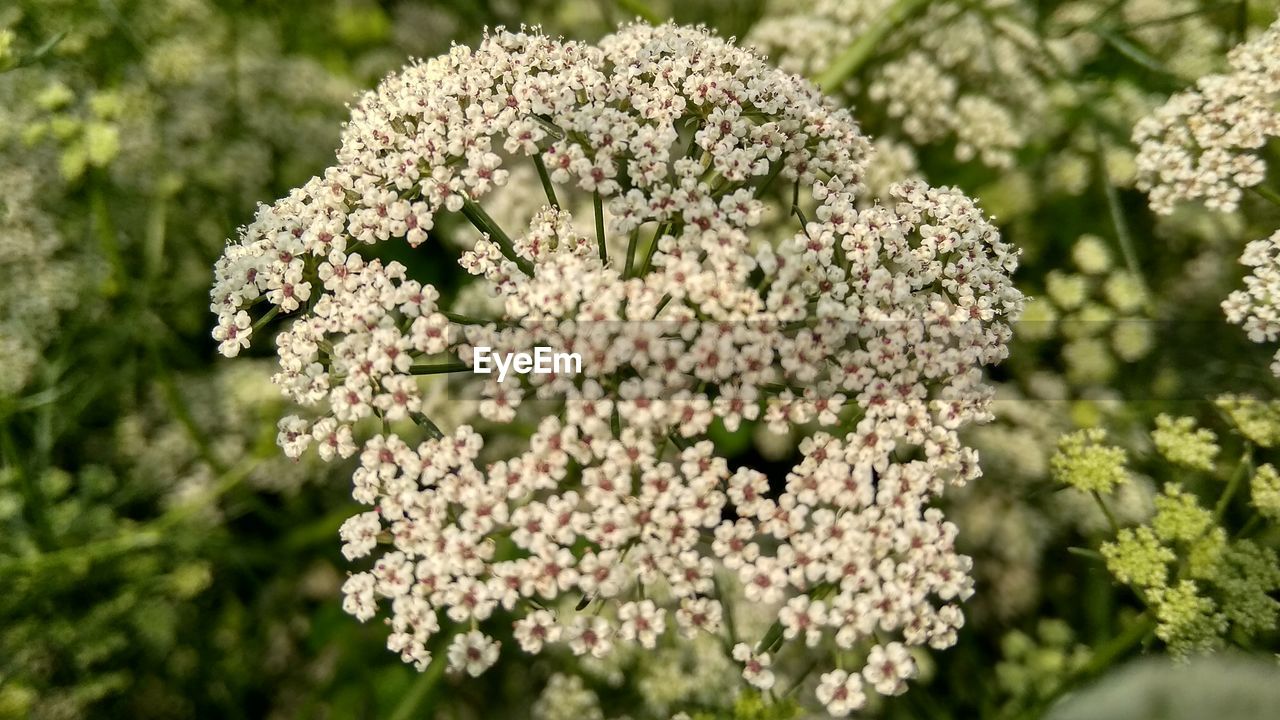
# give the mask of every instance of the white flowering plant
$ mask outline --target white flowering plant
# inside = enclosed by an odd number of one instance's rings
[[[540,0],[522,3],[443,0],[17,0],[0,10],[0,314],[0,583],[0,718],[268,716],[754,720],[842,717],[1061,718],[1088,706],[1086,687],[1143,653],[1214,666],[1228,650],[1274,663],[1280,503],[1276,274],[1280,188],[1272,176],[1277,4],[1178,0],[799,0]]]
[[[371,570],[352,574],[344,586],[346,609],[363,621],[389,609],[390,648],[421,669],[430,664],[444,621],[472,629],[446,631],[449,668],[478,677],[500,657],[488,622],[500,618],[522,651],[535,655],[556,644],[601,659],[623,642],[653,648],[670,620],[681,634],[718,634],[752,687],[773,689],[772,658],[785,640],[865,657],[856,674],[834,669],[821,675],[816,695],[841,716],[864,706],[866,690],[896,696],[916,672],[908,645],[949,646],[963,620],[956,602],[969,595],[968,560],[954,551],[955,528],[927,504],[949,484],[963,484],[979,473],[955,430],[987,412],[979,367],[1000,360],[1022,298],[1010,281],[1017,254],[959,191],[899,183],[886,205],[856,209],[868,144],[850,117],[800,80],[699,29],[632,24],[593,47],[532,32],[495,32],[476,49],[409,66],[356,106],[334,166],[258,216],[221,258],[212,295],[221,352],[234,357],[277,314],[296,316],[276,341],[283,392],[319,417],[281,419],[280,444],[295,457],[312,445],[326,460],[359,455],[352,496],[372,508],[343,524],[344,554],[354,561],[379,551]],[[502,427],[523,416],[536,427],[523,452],[486,455],[485,438],[467,423],[445,431],[425,413],[418,376],[466,369],[479,345],[511,348],[551,345],[581,354],[583,370],[522,387],[487,379],[475,419]],[[463,215],[481,235],[456,261],[494,296],[492,318],[461,315],[399,263],[364,258],[362,248],[395,239],[426,249],[438,215]],[[759,417],[773,429],[816,424],[780,494],[752,467],[731,468],[707,436],[713,420],[731,432]],[[547,201],[517,230],[501,229],[484,209],[485,196],[508,181],[508,162],[535,166]],[[776,608],[776,624],[760,637],[742,637],[725,621],[726,585],[739,585],[744,600]],[[558,184],[593,195],[595,238],[580,233],[559,202]],[[797,227],[782,238],[752,237],[766,204],[787,198]],[[363,433],[364,419],[380,420],[382,432]]]

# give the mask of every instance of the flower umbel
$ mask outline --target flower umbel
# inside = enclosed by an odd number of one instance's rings
[[[785,640],[868,651],[861,677],[879,693],[901,693],[916,670],[908,645],[950,646],[963,619],[958,604],[972,593],[969,559],[955,552],[956,528],[929,504],[947,487],[979,476],[975,453],[958,439],[957,429],[990,414],[980,367],[1002,360],[1021,298],[1009,279],[1018,255],[961,192],[907,181],[890,188],[888,204],[858,208],[870,145],[853,120],[812,86],[699,29],[634,25],[591,46],[528,32],[493,31],[476,50],[463,47],[389,77],[353,111],[335,166],[260,213],[218,262],[212,298],[224,354],[233,356],[248,346],[268,315],[292,318],[275,340],[281,365],[274,381],[319,420],[282,422],[281,441],[289,452],[304,452],[310,437],[328,457],[358,456],[353,496],[372,508],[343,524],[344,553],[355,562],[374,555],[372,568],[349,577],[345,607],[362,621],[388,611],[392,649],[422,668],[444,620],[473,628],[449,645],[449,666],[476,675],[493,663],[499,649],[482,628],[511,622],[518,646],[534,654],[552,645],[601,659],[620,646],[654,647],[664,635],[722,631],[721,585],[730,584],[779,619],[779,631],[732,651],[752,686],[772,686],[771,654]],[[511,350],[546,344],[582,354],[582,373],[467,381],[481,386],[473,422],[442,431],[420,404],[420,376],[469,366],[476,346]],[[396,238],[415,248],[432,239],[438,222],[474,224],[481,236],[457,260],[490,299],[483,317],[462,317],[447,294],[414,278],[406,266],[362,255],[360,248]],[[754,422],[803,432],[799,459],[784,479],[728,464],[707,436],[714,421],[730,431]],[[547,203],[514,227],[501,228],[483,206],[518,162],[535,166]],[[861,704],[857,668],[822,691],[837,710]],[[566,207],[582,194],[594,200],[594,231],[581,232]],[[761,214],[772,205],[797,223],[783,232],[761,232]],[[242,317],[261,303],[269,309],[256,320]],[[513,420],[533,428],[525,444]]]
[[[1264,181],[1267,167],[1259,153],[1270,139],[1280,134],[1280,113],[1277,109],[1277,99],[1280,95],[1280,72],[1276,72],[1280,51],[1280,23],[1259,36],[1234,48],[1229,55],[1230,73],[1201,77],[1195,88],[1175,95],[1163,106],[1134,126],[1133,141],[1141,147],[1137,159],[1139,189],[1147,191],[1152,210],[1169,215],[1179,202],[1198,201],[1210,209],[1231,212],[1237,209],[1244,190]]]
[[[1106,439],[1106,432],[1098,428],[1091,428],[1064,435],[1059,441],[1058,451],[1050,460],[1052,472],[1057,481],[1089,492],[1108,493],[1114,488],[1129,478],[1126,466],[1126,454],[1123,449],[1102,444]]]

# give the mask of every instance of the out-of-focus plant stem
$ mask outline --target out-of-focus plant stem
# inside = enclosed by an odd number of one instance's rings
[[[647,22],[656,25],[661,23],[665,20],[640,0],[616,0],[616,3],[619,8]]]
[[[1106,504],[1100,493],[1096,490],[1092,490],[1091,495],[1100,509],[1107,521],[1110,529],[1113,534],[1118,534],[1120,529],[1118,522],[1115,516]]]
[[[90,214],[92,221],[92,226],[97,236],[100,251],[109,264],[111,271],[104,293],[107,297],[114,297],[121,292],[127,273],[124,266],[119,244],[119,237],[111,216],[102,181],[95,179],[90,180],[89,189]]]
[[[423,717],[418,708],[425,706],[429,707],[429,701],[443,677],[447,666],[446,658],[438,655],[422,672],[408,691],[403,697],[390,716],[391,720],[410,720],[410,718]]]
[[[1221,524],[1232,499],[1239,488],[1244,478],[1248,475],[1252,465],[1252,444],[1246,443],[1240,462],[1230,478],[1227,485],[1219,499],[1215,508],[1214,517],[1216,522]]]
[[[1075,688],[1081,683],[1100,674],[1152,636],[1156,627],[1156,621],[1149,611],[1144,611],[1127,626],[1122,633],[1109,641],[1097,646],[1087,662],[1076,671],[1068,675],[1054,691],[1026,713],[1016,716],[1028,720],[1042,717],[1044,713],[1056,700]]]
[[[853,75],[866,63],[890,31],[928,6],[928,0],[899,0],[882,14],[819,75],[814,80],[825,92],[832,92]]]
[[[9,572],[22,571],[32,572],[77,563],[88,563],[118,554],[160,545],[171,539],[170,530],[195,513],[208,508],[210,504],[243,482],[264,459],[252,456],[220,476],[210,489],[187,502],[172,508],[154,520],[125,530],[111,537],[57,550],[0,560],[0,578]]]
[[[1091,128],[1094,141],[1094,157],[1097,175],[1102,186],[1105,199],[1115,233],[1126,267],[1141,287],[1144,298],[1144,305],[1150,310],[1153,302],[1149,285],[1139,265],[1131,233],[1127,223],[1117,190],[1111,179],[1106,162],[1106,153],[1101,132],[1095,123]]]
[[[1261,185],[1258,185],[1250,188],[1253,192],[1271,203],[1280,207],[1280,194],[1271,189]]]

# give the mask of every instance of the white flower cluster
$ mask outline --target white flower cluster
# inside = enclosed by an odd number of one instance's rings
[[[60,256],[64,243],[52,217],[40,208],[41,178],[23,166],[0,168],[0,271],[4,271],[5,279],[0,285],[0,369],[0,398],[18,393],[31,379],[47,344],[55,334],[61,313],[78,303],[79,293],[70,288],[77,288],[78,263]],[[0,151],[6,148],[0,134]],[[0,111],[0,122],[4,121],[4,114]]]
[[[1259,36],[1234,48],[1228,55],[1231,72],[1202,77],[1193,89],[1181,92],[1135,126],[1132,139],[1140,147],[1136,161],[1138,169],[1138,187],[1148,193],[1150,207],[1157,213],[1170,214],[1179,202],[1199,201],[1211,209],[1230,213],[1238,207],[1243,190],[1257,185],[1265,179],[1267,165],[1259,155],[1269,140],[1280,133],[1280,22]]]
[[[1247,243],[1239,263],[1254,269],[1245,279],[1245,288],[1233,291],[1221,305],[1229,321],[1241,325],[1252,342],[1275,342],[1280,336],[1280,230],[1269,237]],[[1272,373],[1280,377],[1280,351],[1271,366]]]
[[[888,204],[858,209],[870,145],[851,118],[809,84],[700,29],[633,25],[592,46],[531,33],[493,32],[475,51],[464,46],[388,78],[353,111],[335,166],[260,214],[218,262],[212,300],[222,352],[232,357],[251,342],[255,313],[296,315],[276,340],[281,365],[275,382],[320,420],[282,419],[280,442],[290,456],[315,445],[323,458],[358,456],[353,496],[372,507],[343,525],[344,554],[353,561],[378,553],[372,568],[347,580],[345,608],[363,621],[389,610],[389,647],[420,668],[429,663],[444,619],[469,630],[454,635],[446,655],[452,669],[479,675],[500,653],[482,623],[509,621],[519,647],[532,654],[554,646],[599,659],[621,643],[652,649],[663,635],[722,632],[721,584],[739,584],[746,599],[776,613],[776,631],[732,651],[749,683],[772,685],[771,658],[784,641],[864,652],[865,666],[824,677],[820,693],[835,714],[860,707],[866,692],[900,693],[915,671],[907,646],[948,647],[963,621],[958,602],[971,595],[970,560],[955,551],[956,528],[930,505],[947,485],[977,477],[976,453],[959,443],[957,428],[988,416],[981,366],[1002,360],[1022,298],[1009,279],[1018,255],[961,192],[909,182],[890,187]],[[444,434],[424,415],[418,376],[468,362],[479,344],[514,349],[544,344],[583,355],[583,372],[484,382],[478,414],[500,434],[488,440],[467,424]],[[498,300],[499,318],[462,317],[436,288],[413,279],[404,265],[363,257],[359,246],[401,237],[416,248],[433,235],[436,221],[463,217],[482,232],[458,262]],[[731,431],[750,421],[806,430],[798,462],[783,479],[729,464],[706,436],[716,420]],[[481,205],[520,162],[538,168],[548,202],[508,235]],[[595,238],[581,233],[557,201],[556,185],[596,197]],[[797,225],[773,238],[757,225],[769,203],[788,203]],[[511,420],[535,427],[526,447],[508,453]],[[381,419],[383,428],[365,439],[366,419]]]
[[[1042,118],[1050,103],[1044,77],[1053,70],[1049,49],[1065,52],[1068,45],[1054,40],[1045,46],[1031,28],[1034,19],[1024,4],[1000,0],[924,3],[924,10],[894,29],[875,63],[865,70],[865,83],[842,88],[858,98],[861,111],[888,115],[876,132],[922,145],[953,142],[957,160],[1004,168],[1013,165],[1014,153],[1045,125]],[[773,56],[784,70],[814,75],[825,71],[842,51],[864,35],[896,2],[892,0],[849,2],[842,0],[786,0],[772,3],[767,17],[754,27],[747,40]]]

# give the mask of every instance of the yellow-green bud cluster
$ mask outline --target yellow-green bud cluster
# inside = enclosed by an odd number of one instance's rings
[[[1108,493],[1114,488],[1128,479],[1129,475],[1126,465],[1127,453],[1121,448],[1104,445],[1107,433],[1098,427],[1072,432],[1060,438],[1057,453],[1049,460],[1053,477],[1059,482],[1089,492]]]
[[[1226,394],[1216,398],[1216,405],[1227,417],[1236,430],[1247,439],[1262,448],[1269,448],[1280,444],[1280,401],[1263,401],[1253,396]]]
[[[1119,581],[1134,588],[1156,620],[1155,633],[1176,656],[1220,647],[1231,630],[1247,636],[1276,629],[1280,604],[1269,595],[1280,588],[1280,572],[1275,551],[1247,539],[1231,539],[1216,515],[1201,504],[1198,498],[1175,483],[1168,483],[1155,501],[1156,513],[1150,524],[1120,530],[1114,541],[1103,544],[1100,549],[1109,571]],[[1263,476],[1275,476],[1272,469]]]
[[[1153,442],[1161,455],[1175,464],[1194,469],[1209,471],[1213,468],[1215,459],[1219,451],[1216,435],[1208,428],[1197,428],[1195,419],[1188,417],[1175,418],[1166,414],[1160,414],[1156,419],[1156,428],[1151,434]]]

